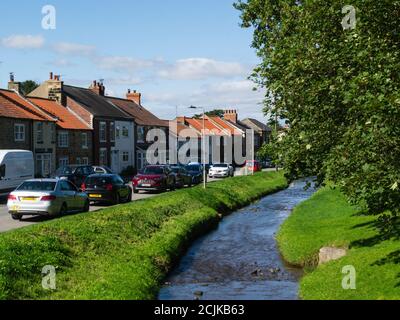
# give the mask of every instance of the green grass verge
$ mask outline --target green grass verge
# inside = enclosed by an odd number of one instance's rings
[[[66,217],[0,234],[0,299],[152,299],[156,297],[161,283],[174,264],[194,239],[217,225],[221,214],[225,214],[248,204],[269,193],[274,192],[286,187],[287,183],[282,173],[258,173],[253,176],[232,178],[209,184],[205,191],[200,186],[164,194],[129,204],[111,207],[101,211]],[[57,291],[43,291],[41,270],[46,264],[57,267]]]
[[[362,215],[353,207],[348,204],[339,190],[327,187],[320,190],[308,200],[296,207],[292,214],[281,227],[277,236],[278,241],[283,257],[290,263],[305,267],[306,273],[300,284],[300,298],[307,299],[400,299],[400,240],[384,240],[376,229],[376,216],[368,216]],[[339,260],[333,261],[315,268],[319,249],[324,246],[345,247],[349,249],[347,255]],[[342,268],[349,265],[354,266],[356,273],[356,289],[344,290],[342,286],[342,281],[346,274],[342,273]]]

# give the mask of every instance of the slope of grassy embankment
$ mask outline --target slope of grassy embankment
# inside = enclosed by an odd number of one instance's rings
[[[347,203],[344,197],[339,190],[327,187],[317,192],[313,197],[297,206],[290,217],[282,225],[277,237],[282,254],[289,263],[305,267],[306,274],[301,281],[300,288],[300,297],[304,299],[400,299],[400,246],[399,235],[387,238],[377,231],[377,217],[363,215]],[[346,256],[338,260],[316,267],[319,249],[325,246],[344,247],[349,249]],[[354,266],[356,273],[356,289],[343,289],[342,280],[349,273],[342,273],[342,268],[349,265]]]
[[[232,178],[209,184],[206,191],[200,186],[163,194],[152,198],[95,212],[66,217],[0,234],[0,299],[151,299],[156,297],[160,284],[170,269],[193,239],[215,227],[220,219],[220,214],[226,214],[238,208],[246,205],[269,193],[285,188],[287,183],[282,173],[258,173],[253,176]],[[42,268],[47,265],[55,266],[57,271],[56,284],[58,288],[54,291],[45,291],[42,287]]]

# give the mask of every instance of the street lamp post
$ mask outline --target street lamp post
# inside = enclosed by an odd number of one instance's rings
[[[192,109],[201,109],[203,113],[203,123],[202,138],[202,142],[203,164],[203,188],[206,189],[206,154],[205,135],[205,108],[203,107],[190,106],[189,108]]]

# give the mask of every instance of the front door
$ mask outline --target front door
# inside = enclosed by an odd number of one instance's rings
[[[37,154],[36,157],[36,175],[39,177],[49,177],[51,173],[52,168],[51,167],[51,154],[47,154],[43,153],[44,154]]]

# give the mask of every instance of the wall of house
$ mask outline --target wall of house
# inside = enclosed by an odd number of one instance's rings
[[[61,159],[68,159],[68,164],[78,164],[78,158],[82,162],[84,158],[88,158],[88,164],[93,166],[93,140],[92,131],[86,130],[64,130],[60,128],[57,131],[57,137],[56,160],[56,167],[59,168]],[[68,132],[69,142],[69,147],[59,147],[58,142],[58,136],[60,132]],[[83,139],[82,134],[85,133],[88,135],[87,144],[87,148],[83,147]]]
[[[19,119],[7,118],[2,117],[0,120],[1,135],[0,136],[0,149],[12,149],[29,150],[33,151],[32,140],[32,121],[30,120]],[[15,141],[14,128],[14,124],[25,124],[25,141]]]
[[[115,142],[111,142],[110,128],[110,124],[115,121],[110,119],[100,118],[94,118],[93,121],[93,165],[105,165],[111,168],[111,151],[114,146],[115,148]],[[101,142],[100,135],[100,123],[106,122],[106,140]],[[105,163],[101,163],[100,158],[101,150],[105,150],[106,154],[106,159]]]
[[[116,136],[115,141],[115,145],[110,152],[114,153],[111,157],[111,169],[115,172],[119,173],[125,169],[129,166],[136,166],[135,138],[135,124],[131,121],[115,121]],[[124,153],[128,153],[129,158],[128,161],[124,161]],[[124,135],[124,128],[126,128],[128,135]],[[117,131],[119,131],[119,135],[118,137]]]

